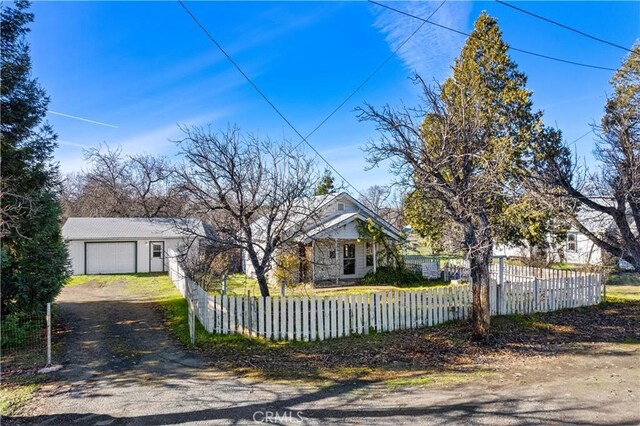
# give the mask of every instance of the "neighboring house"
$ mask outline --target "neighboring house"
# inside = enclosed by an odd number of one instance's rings
[[[356,226],[357,220],[365,221],[371,218],[387,237],[387,240],[395,244],[403,238],[401,232],[347,193],[340,193],[314,197],[310,202],[313,207],[313,218],[296,215],[290,226],[304,229],[291,248],[299,257],[296,274],[296,281],[306,282],[355,280],[361,278],[385,261],[380,255],[382,248],[369,239],[362,238],[358,233]],[[254,270],[248,257],[245,252],[243,262],[246,275],[255,276]],[[271,280],[273,280],[273,269],[276,265],[272,263]],[[274,257],[277,258],[280,253],[276,253]]]
[[[549,241],[549,247],[545,252],[546,260],[550,262],[561,262],[578,265],[590,265],[613,264],[617,262],[620,268],[628,270],[632,266],[622,259],[614,259],[605,251],[596,245],[584,234],[572,227],[567,233],[566,239],[558,243]],[[585,208],[578,212],[579,221],[591,232],[601,238],[616,235],[618,231],[610,216]],[[495,255],[502,255],[510,257],[530,258],[531,254],[529,247],[503,246],[497,246],[494,251]],[[599,197],[593,199],[603,204],[612,203],[606,198]]]
[[[587,236],[572,228],[567,233],[566,239],[558,243],[550,243],[550,248],[546,250],[546,260],[550,262],[560,262],[579,265],[598,265],[602,263],[603,258],[601,249],[592,242]],[[526,246],[521,247],[509,245],[497,245],[494,251],[494,256],[502,256],[518,258],[530,258],[532,255],[530,248]]]
[[[165,218],[106,218],[72,217],[67,219],[62,229],[62,235],[68,245],[73,275],[92,274],[166,272],[168,263],[166,256],[168,250],[177,249],[189,236],[175,228],[173,219]],[[203,232],[201,224],[198,220],[195,225],[201,236]]]

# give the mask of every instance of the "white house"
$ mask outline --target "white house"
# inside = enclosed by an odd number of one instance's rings
[[[546,259],[550,262],[563,262],[578,265],[600,265],[604,263],[615,262],[608,253],[604,251],[585,235],[572,226],[567,233],[566,239],[559,243],[549,241],[549,247],[546,251]],[[617,234],[617,228],[609,216],[587,208],[582,208],[578,213],[579,220],[589,231],[600,238],[604,238],[608,235],[613,235]],[[496,255],[503,255],[509,257],[517,257],[526,258],[530,257],[530,251],[528,247],[505,246],[497,246],[494,251]],[[617,262],[620,268],[625,269],[631,268],[631,264],[619,258]],[[599,197],[593,199],[603,204],[612,203],[608,198]]]
[[[591,241],[587,236],[572,228],[567,233],[566,239],[558,244],[554,243],[546,252],[546,259],[550,262],[561,262],[578,265],[597,265],[601,264],[603,259],[602,250]],[[502,256],[520,258],[527,258],[532,257],[528,246],[497,245],[493,253],[497,256]]]
[[[73,275],[92,274],[166,272],[168,263],[166,254],[169,249],[177,249],[188,236],[173,226],[173,220],[166,218],[108,218],[72,217],[67,219],[62,229],[62,235],[68,245]],[[199,232],[202,236],[202,224],[198,221],[196,226],[200,228]]]
[[[361,278],[376,267],[383,260],[378,258],[382,248],[377,246],[372,240],[360,237],[355,224],[360,220],[365,221],[370,218],[383,231],[390,241],[397,242],[403,238],[401,232],[347,193],[340,193],[314,197],[312,202],[314,219],[299,215],[289,221],[301,221],[305,223],[304,232],[296,241],[298,254],[300,258],[298,274],[298,280],[303,282],[332,281],[346,281]],[[256,276],[248,256],[244,253],[243,263],[246,275]]]

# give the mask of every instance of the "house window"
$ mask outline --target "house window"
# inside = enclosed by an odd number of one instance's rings
[[[366,255],[366,266],[369,267],[373,266],[374,261],[373,260],[373,256],[372,243],[370,242],[366,242],[366,249],[365,247]]]
[[[345,207],[344,203],[338,203],[337,208],[339,212],[343,212],[345,208]]]
[[[567,235],[567,239],[566,250],[568,252],[577,252],[577,233],[570,233]]]
[[[336,251],[334,250],[330,250],[329,254],[329,258],[331,259],[335,259],[336,257]]]
[[[355,243],[347,243],[349,244],[344,244],[343,249],[343,275],[351,275],[355,274]]]
[[[152,257],[155,258],[161,258],[162,256],[162,245],[160,244],[153,244],[152,247]]]

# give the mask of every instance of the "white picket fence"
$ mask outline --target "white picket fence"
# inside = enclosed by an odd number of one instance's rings
[[[270,297],[211,295],[185,276],[176,259],[171,256],[169,264],[170,277],[183,296],[189,300],[200,323],[209,333],[232,334],[243,334],[273,340],[287,340],[310,341],[341,337],[353,334],[368,334],[373,330],[381,332],[437,325],[452,320],[466,319],[471,315],[472,293],[470,284],[453,285],[417,290],[401,290],[347,295]],[[491,315],[502,314],[544,312],[600,303],[601,276],[593,274],[575,274],[571,277],[542,279],[529,276],[508,276],[500,286],[498,279],[493,279],[490,291]]]

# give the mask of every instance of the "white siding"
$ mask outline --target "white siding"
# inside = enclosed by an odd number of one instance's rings
[[[350,201],[347,197],[339,197],[330,202],[327,206],[323,208],[322,216],[326,218],[335,216],[346,213],[356,212],[359,210],[357,206]],[[338,211],[338,206],[339,202],[344,204],[344,211]]]
[[[331,229],[325,232],[322,232],[313,237],[319,239],[333,239],[337,238],[339,240],[343,239],[348,240],[357,240],[359,237],[355,220],[348,223]]]
[[[138,273],[146,273],[150,272],[150,266],[149,262],[150,258],[150,242],[157,242],[161,241],[164,242],[165,260],[165,271],[168,271],[168,261],[166,253],[167,253],[172,249],[177,252],[182,240],[178,238],[172,239],[165,239],[159,238],[155,239],[137,240],[138,248]]]
[[[346,240],[338,240],[337,259],[330,259],[330,251],[335,250],[335,240],[317,240],[315,243],[314,255],[315,263],[315,280],[318,281],[335,279],[338,272],[340,279],[355,279],[364,277],[373,267],[366,267],[366,257],[365,253],[366,245],[366,241],[358,241],[354,239]],[[344,244],[355,243],[355,257],[356,261],[355,270],[355,274],[347,275],[343,274],[343,264]]]
[[[84,241],[70,241],[67,243],[72,270],[73,275],[80,275],[84,274]]]
[[[569,232],[576,235],[577,251],[569,251],[568,246],[566,241],[561,242],[549,249],[548,254],[548,260],[552,262],[559,262],[563,260],[568,263],[573,264],[585,265],[589,264],[594,265],[600,264],[602,260],[601,250],[584,234],[572,230]],[[509,245],[497,245],[494,251],[494,255],[498,256],[503,255],[509,257],[520,257],[527,258],[531,255],[528,247],[520,247]],[[562,257],[564,254],[564,260]]]
[[[593,244],[591,240],[582,233],[576,233],[577,241],[577,251],[568,251],[566,244],[564,248],[565,258],[567,263],[580,264],[597,264],[601,263],[601,252],[599,248]]]
[[[150,241],[164,241],[165,259],[165,271],[168,271],[168,260],[166,253],[171,249],[178,251],[182,241],[180,238],[165,239],[159,238],[151,238],[153,239],[136,240],[137,252],[137,273],[149,273],[150,245]],[[76,240],[67,242],[73,275],[81,275],[85,274],[85,243],[114,243],[123,242],[116,240],[97,240],[85,241]],[[125,272],[123,268],[130,269],[125,265],[113,265],[111,272],[102,271],[97,273],[112,273]],[[88,273],[93,272],[88,269]]]

